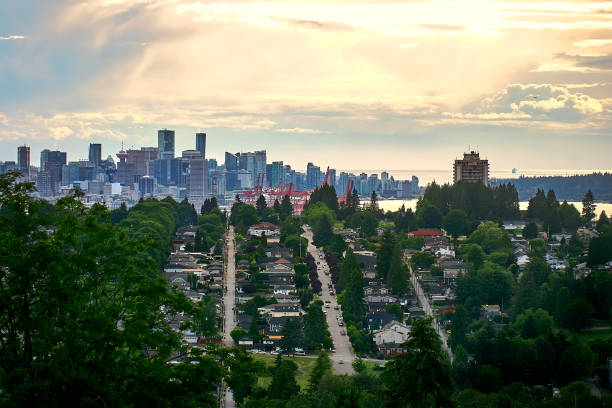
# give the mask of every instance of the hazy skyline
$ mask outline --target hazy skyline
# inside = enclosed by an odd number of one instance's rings
[[[373,2],[328,1],[319,3],[275,2],[205,2],[174,0],[112,0],[64,1],[14,1],[0,8],[0,86],[4,96],[0,102],[0,160],[16,160],[16,146],[25,143],[32,147],[32,163],[37,163],[41,148],[67,150],[70,161],[86,157],[89,142],[103,143],[103,156],[117,153],[123,140],[126,146],[155,146],[157,128],[176,129],[176,152],[194,147],[196,130],[207,132],[207,156],[223,160],[223,151],[268,150],[268,161],[284,160],[299,170],[309,161],[342,169],[445,169],[471,145],[490,161],[492,170],[528,169],[609,169],[612,146],[612,2],[498,1],[445,1]]]

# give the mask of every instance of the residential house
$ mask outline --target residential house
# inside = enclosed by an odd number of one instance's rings
[[[264,235],[267,237],[276,237],[280,236],[280,226],[267,222],[261,222],[263,223],[256,224],[249,227],[248,232],[251,235],[256,236],[260,236]]]

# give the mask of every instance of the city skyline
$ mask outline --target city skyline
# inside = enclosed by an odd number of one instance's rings
[[[67,151],[70,157],[87,157],[87,143],[103,143],[106,152],[118,152],[121,147],[154,145],[151,141],[158,129],[165,127],[176,130],[176,152],[193,148],[192,135],[199,131],[208,133],[206,156],[220,159],[225,151],[252,151],[264,147],[270,151],[269,161],[285,160],[302,169],[308,161],[327,163],[338,169],[443,169],[462,152],[477,147],[498,169],[527,168],[558,169],[609,169],[608,153],[611,149],[612,90],[610,57],[612,50],[612,16],[609,2],[511,2],[467,1],[457,5],[447,1],[375,2],[275,3],[113,0],[90,2],[57,1],[44,6],[30,1],[9,3],[1,15],[0,50],[8,63],[0,65],[0,85],[10,97],[0,101],[0,161],[13,160],[16,147],[25,143],[37,152],[46,148]]]

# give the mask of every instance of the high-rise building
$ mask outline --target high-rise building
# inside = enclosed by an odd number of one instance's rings
[[[117,181],[122,184],[131,186],[138,181],[139,178],[146,175],[152,176],[155,174],[154,167],[155,160],[158,158],[158,147],[141,147],[141,150],[136,150],[120,151],[117,155],[120,161],[117,164]]]
[[[463,159],[456,159],[454,163],[453,170],[454,182],[465,181],[482,183],[486,186],[488,186],[489,165],[487,160],[481,160],[478,152],[471,151],[468,153],[464,153]]]
[[[170,159],[174,158],[175,146],[175,132],[172,130],[163,129],[158,131],[158,159]]]
[[[53,192],[51,186],[49,174],[47,171],[39,171],[37,175],[36,183],[36,187],[38,192],[41,197],[49,197],[53,195]]]
[[[101,158],[101,144],[97,143],[90,143],[89,148],[89,162],[93,164],[95,167],[99,166],[102,159]]]
[[[189,191],[190,201],[199,203],[203,202],[208,193],[208,161],[200,156],[199,157],[190,159],[189,164],[190,173],[189,178]]]
[[[62,182],[62,169],[66,164],[67,152],[53,151],[46,149],[41,152],[41,165],[40,170],[47,172],[51,194],[54,195],[59,191],[59,186]]]
[[[318,187],[320,183],[321,171],[319,166],[315,166],[310,161],[307,165],[306,180],[306,188],[310,189]]]
[[[198,150],[203,158],[206,158],[205,152],[206,150],[206,133],[196,133],[196,150]]]
[[[225,167],[226,171],[236,171],[239,169],[238,164],[238,157],[235,155],[231,153],[227,152],[225,152]]]
[[[285,183],[284,170],[283,161],[275,161],[270,164],[270,173],[269,182],[270,186],[275,186],[279,183]]]
[[[18,146],[17,153],[18,151],[18,157],[17,166],[18,170],[22,172],[26,177],[29,175],[30,161],[30,147],[23,145],[25,146]]]

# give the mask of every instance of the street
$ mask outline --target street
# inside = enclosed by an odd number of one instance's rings
[[[354,374],[355,372],[352,366],[355,357],[352,350],[352,346],[347,335],[340,334],[342,332],[346,333],[346,326],[340,326],[337,316],[341,316],[341,310],[333,310],[338,303],[335,295],[330,295],[328,287],[331,283],[331,279],[330,275],[326,275],[325,271],[329,272],[329,268],[325,260],[322,250],[315,247],[312,243],[313,233],[309,226],[304,225],[304,232],[303,236],[309,240],[308,249],[317,262],[317,271],[319,279],[322,284],[322,296],[318,297],[324,302],[329,301],[330,307],[322,309],[326,312],[326,318],[328,326],[333,342],[336,351],[330,355],[333,365],[334,370],[336,374]]]
[[[444,348],[447,352],[449,356],[451,363],[453,360],[453,356],[452,352],[448,346],[446,334],[444,330],[440,325],[438,321],[434,315],[426,295],[423,291],[415,273],[413,273],[411,266],[408,264],[410,270],[411,278],[411,282],[420,304],[427,315],[433,318],[432,325],[438,334],[441,339]]]
[[[235,304],[235,254],[234,227],[230,226],[228,230],[226,241],[227,257],[225,268],[224,281],[225,290],[224,297],[224,329],[223,344],[228,347],[234,346],[233,340],[230,335],[231,331],[236,327],[236,323],[234,310]],[[235,404],[232,391],[225,386],[224,403],[224,408],[234,408]]]

